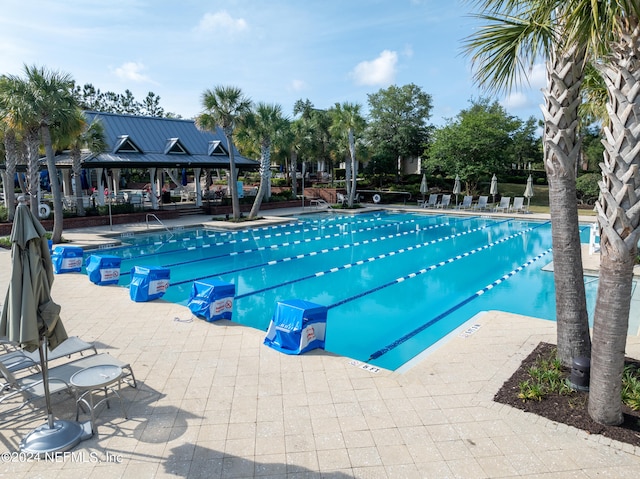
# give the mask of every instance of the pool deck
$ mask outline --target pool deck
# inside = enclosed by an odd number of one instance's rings
[[[401,372],[373,370],[356,361],[318,350],[301,356],[287,356],[262,345],[265,333],[227,321],[211,323],[192,318],[189,309],[160,300],[146,303],[131,302],[127,289],[111,286],[99,287],[80,274],[56,275],[52,298],[62,306],[62,318],[68,333],[96,343],[99,352],[107,352],[132,364],[139,388],[124,387],[121,391],[130,418],[124,419],[118,404],[98,411],[96,436],[75,447],[73,454],[42,462],[1,454],[0,476],[15,478],[83,478],[100,474],[100,478],[346,478],[595,478],[636,478],[640,467],[640,450],[493,402],[493,395],[540,341],[555,342],[555,323],[496,311],[482,313]],[[20,440],[45,418],[32,415],[0,426],[1,451],[17,451]],[[138,227],[124,226],[65,231],[64,238],[85,246],[96,247],[103,241],[99,234],[126,232]],[[57,417],[75,419],[74,398],[55,396],[53,409]],[[5,290],[9,279],[10,253],[0,250],[0,289]],[[640,336],[628,336],[627,355],[640,358]],[[200,224],[209,217],[190,217],[188,223]],[[169,227],[185,223],[185,219],[166,222]]]

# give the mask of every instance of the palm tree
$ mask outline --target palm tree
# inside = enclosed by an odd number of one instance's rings
[[[33,214],[37,216],[38,212],[39,150],[38,127],[32,102],[28,101],[30,97],[28,82],[18,77],[10,75],[6,75],[0,78],[0,122],[5,130],[4,138],[7,163],[7,177],[13,179],[17,164],[24,155],[27,161],[27,191],[30,197],[30,207]],[[10,218],[12,218],[15,207],[13,200],[9,202]]]
[[[279,131],[284,125],[285,119],[283,115],[281,106],[276,104],[268,104],[260,102],[247,118],[244,130],[260,147],[260,184],[250,213],[248,218],[254,218],[258,215],[262,201],[268,189],[270,180],[271,152],[272,141],[277,135]]]
[[[356,144],[355,137],[356,133],[361,133],[365,127],[365,121],[361,114],[361,105],[347,102],[345,102],[341,106],[338,102],[330,112],[332,120],[331,132],[337,137],[342,138],[348,147],[349,157],[347,172],[351,173],[347,177],[347,182],[351,182],[347,185],[348,201],[348,206],[353,207],[357,186],[358,163],[356,157]]]
[[[558,356],[565,366],[570,366],[574,357],[590,356],[590,340],[583,275],[575,182],[575,173],[580,144],[577,133],[581,86],[586,49],[583,43],[564,43],[565,32],[564,13],[571,8],[566,2],[547,0],[485,0],[478,2],[486,12],[477,16],[487,24],[466,40],[466,51],[473,55],[477,81],[491,90],[511,89],[541,55],[546,56],[547,84],[544,90],[544,162],[548,177],[555,279]]]
[[[68,130],[70,122],[74,122],[74,116],[78,107],[73,94],[73,87],[74,83],[70,75],[34,66],[25,66],[25,72],[28,85],[28,101],[31,105],[36,118],[42,143],[44,147],[54,206],[54,224],[52,234],[52,243],[60,243],[62,238],[63,221],[62,194],[56,168],[52,137],[52,129]]]
[[[604,160],[601,166],[603,178],[600,184],[600,195],[596,207],[601,234],[601,253],[599,284],[594,317],[591,379],[588,410],[594,420],[602,424],[613,425],[622,423],[621,387],[632,289],[633,269],[638,252],[638,241],[640,237],[640,157],[640,70],[637,65],[640,48],[640,4],[634,0],[591,2],[575,0],[576,6],[567,20],[575,25],[575,35],[587,39],[597,59],[595,63],[606,85],[608,96],[606,107],[609,121],[604,125],[605,143]]]
[[[237,221],[240,217],[240,207],[237,186],[237,173],[235,164],[233,136],[237,123],[242,121],[250,111],[251,101],[245,97],[240,88],[229,86],[217,86],[212,89],[206,89],[202,96],[202,103],[205,111],[197,117],[196,122],[200,128],[212,130],[219,126],[223,129],[227,143],[230,164],[229,183],[232,200],[233,219]]]
[[[91,153],[96,154],[105,150],[107,146],[103,124],[98,120],[88,124],[84,115],[80,110],[77,110],[77,118],[80,128],[73,133],[67,141],[69,149],[69,154],[72,161],[72,170],[75,181],[75,189],[74,194],[76,198],[76,209],[79,216],[85,216],[81,176],[82,172],[81,155],[82,149],[88,149]]]

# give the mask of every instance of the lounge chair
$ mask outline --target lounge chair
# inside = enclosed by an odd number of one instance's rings
[[[442,209],[449,207],[451,198],[451,196],[450,194],[446,194],[444,195],[443,196],[441,202],[436,205],[437,208],[444,208]]]
[[[4,355],[0,356],[0,361],[10,372],[14,372],[28,368],[39,368],[40,362],[39,351],[25,352],[22,350],[16,350]],[[53,350],[47,352],[47,360],[52,361],[65,357],[69,357],[75,354],[86,352],[92,350],[94,355],[98,353],[94,344],[86,342],[76,336],[72,336],[60,344]]]
[[[510,209],[510,205],[511,197],[501,197],[500,203],[494,208],[494,211],[499,212],[508,212]]]
[[[437,202],[439,194],[430,194],[429,197],[428,201],[423,203],[422,206],[424,208],[436,207]]]
[[[524,206],[524,197],[515,197],[514,200],[513,204],[511,207],[510,211],[518,213],[524,213],[526,212],[526,208]]]
[[[48,369],[49,389],[51,395],[64,392],[74,393],[70,381],[71,377],[77,372],[88,367],[100,365],[111,365],[120,367],[125,372],[122,379],[133,387],[137,386],[130,364],[121,361],[109,354],[103,353],[89,356]],[[0,362],[0,374],[8,384],[3,388],[3,393],[0,397],[0,406],[7,404],[13,406],[6,410],[0,410],[0,415],[9,415],[20,410],[34,401],[45,398],[44,384],[41,373],[36,373],[25,377],[17,378]],[[12,418],[0,419],[0,423],[6,422]]]
[[[460,209],[469,209],[472,207],[472,203],[473,197],[470,195],[466,196],[464,196],[463,201],[463,202],[458,205],[457,208]]]
[[[488,196],[480,196],[477,203],[471,207],[474,210],[486,210],[487,208]]]

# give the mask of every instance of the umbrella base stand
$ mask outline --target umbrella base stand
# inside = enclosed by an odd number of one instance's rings
[[[69,451],[82,441],[92,437],[92,430],[90,422],[81,423],[73,421],[61,420],[55,420],[53,423],[53,428],[50,428],[49,422],[37,427],[26,436],[20,443],[20,451],[41,456],[58,452]]]

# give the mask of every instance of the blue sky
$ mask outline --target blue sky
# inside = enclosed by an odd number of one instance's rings
[[[318,108],[327,108],[340,101],[358,102],[367,108],[367,95],[393,84],[415,83],[432,96],[433,106],[431,122],[439,126],[469,105],[469,100],[485,95],[473,82],[470,61],[461,51],[461,40],[472,32],[475,24],[468,3],[455,0],[214,0],[207,1],[190,0],[3,0],[3,13],[0,17],[0,74],[22,74],[24,64],[43,66],[71,74],[78,84],[90,83],[104,91],[124,92],[128,88],[141,101],[149,90],[159,94],[164,109],[189,118],[201,112],[201,92],[217,85],[235,85],[253,100],[280,104],[286,114],[291,115],[295,100],[308,98]],[[530,86],[497,98],[509,113],[524,119],[533,116],[541,118],[539,106],[543,100],[540,89],[544,84],[544,65],[535,65],[530,77]]]

